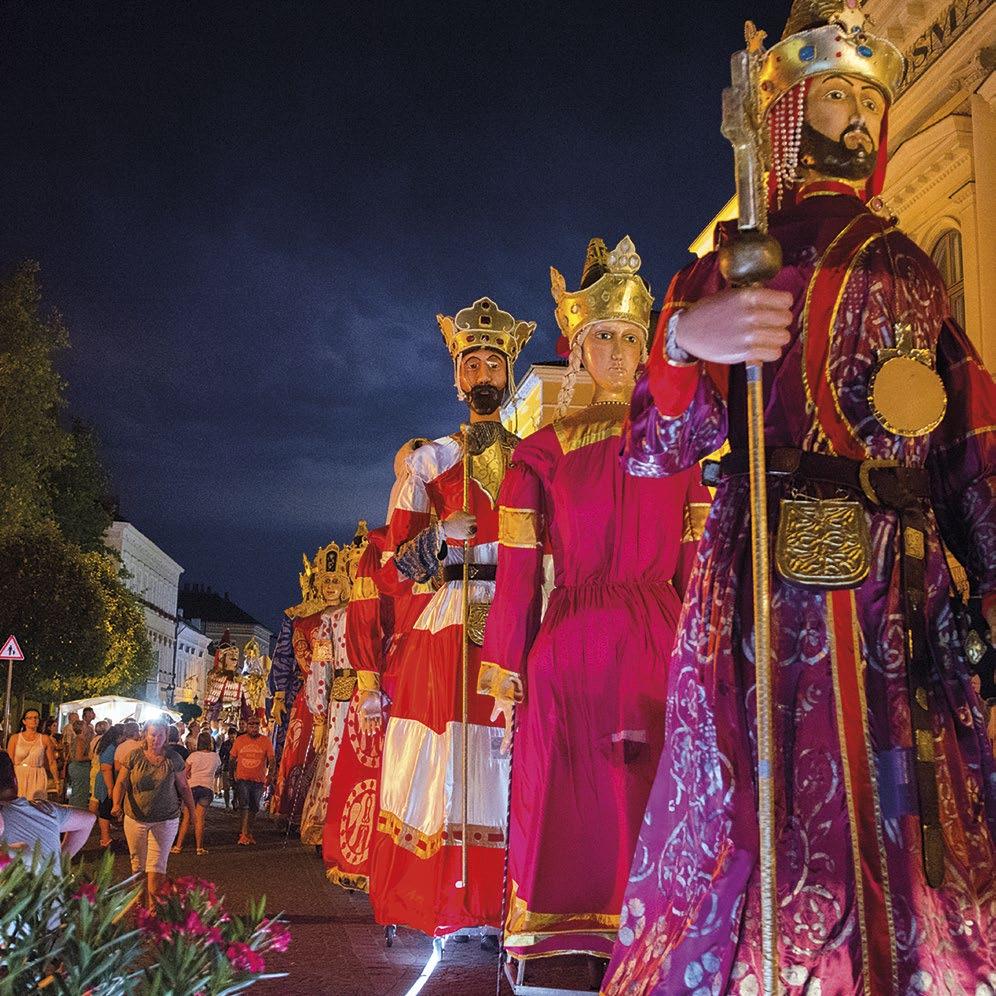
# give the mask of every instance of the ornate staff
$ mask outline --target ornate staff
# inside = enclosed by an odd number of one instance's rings
[[[764,436],[764,411],[762,363],[746,364],[747,408],[753,580],[756,701],[758,809],[763,992],[775,996],[779,993],[774,780],[775,749],[770,634],[770,576]],[[763,167],[770,157],[766,133],[758,110],[758,81],[764,34],[747,21],[746,48],[731,59],[731,86],[724,91],[722,132],[734,147],[739,237],[720,251],[720,268],[725,279],[735,286],[757,284],[775,277],[782,265],[781,247],[767,232],[767,206]]]
[[[462,659],[462,810],[461,877],[456,884],[456,888],[465,888],[468,880],[468,791],[469,709],[469,649],[468,634],[469,612],[469,563],[470,547],[469,540],[464,539],[463,546],[462,582],[461,591],[462,609],[461,613],[462,623],[461,649]],[[471,438],[471,425],[461,425],[464,443],[463,456],[462,508],[465,513],[470,511]]]

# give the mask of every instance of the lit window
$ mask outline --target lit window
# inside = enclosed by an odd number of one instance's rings
[[[961,233],[955,229],[950,229],[940,236],[933,249],[931,255],[941,275],[948,293],[951,315],[963,329],[965,324],[965,298]]]

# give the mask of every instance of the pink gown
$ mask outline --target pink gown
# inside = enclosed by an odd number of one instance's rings
[[[626,404],[594,405],[538,431],[518,446],[500,492],[498,584],[487,627],[479,689],[486,692],[507,670],[524,676],[526,698],[517,708],[513,761],[506,947],[512,954],[531,957],[577,952],[609,955],[615,938],[633,851],[662,748],[667,668],[681,603],[680,593],[690,569],[710,497],[694,470],[656,481],[624,475],[619,458]],[[552,548],[556,586],[541,624],[542,562],[545,548]]]

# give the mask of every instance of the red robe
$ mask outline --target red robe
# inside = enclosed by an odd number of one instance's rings
[[[460,889],[462,822],[462,626],[461,581],[442,584],[395,652],[392,712],[386,728],[380,806],[371,862],[371,899],[377,922],[407,925],[436,936],[474,925],[498,925],[500,921],[509,761],[500,755],[501,721],[491,722],[491,703],[472,692],[480,661],[480,647],[470,646],[468,835],[468,881]],[[448,436],[420,448],[409,458],[410,478],[402,490],[389,529],[389,546],[399,551],[396,563],[418,582],[426,582],[434,571],[418,569],[420,548],[433,561],[442,540],[442,530],[431,523],[463,507],[462,440]],[[494,500],[475,479],[470,482],[470,510],[476,514],[478,530],[471,548],[474,563],[495,565],[497,554],[497,511]],[[493,596],[494,581],[476,580],[469,584],[471,602],[489,602]],[[463,544],[445,544],[445,564],[461,564]]]

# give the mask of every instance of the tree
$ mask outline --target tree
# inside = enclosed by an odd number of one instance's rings
[[[118,565],[110,553],[84,552],[63,537],[53,521],[24,526],[0,536],[0,630],[16,633],[27,660],[14,666],[14,693],[63,699],[128,691],[147,677],[153,662],[141,608],[120,579]]]
[[[103,535],[111,520],[104,504],[109,485],[98,456],[98,443],[92,430],[77,422],[67,429],[59,421],[64,408],[64,384],[55,367],[58,354],[69,346],[68,333],[57,312],[42,315],[37,263],[23,263],[0,286],[0,628],[17,635],[29,659],[15,668],[15,689],[22,694],[62,698],[130,690],[147,676],[152,662],[141,605],[123,583],[120,563],[104,548]]]

